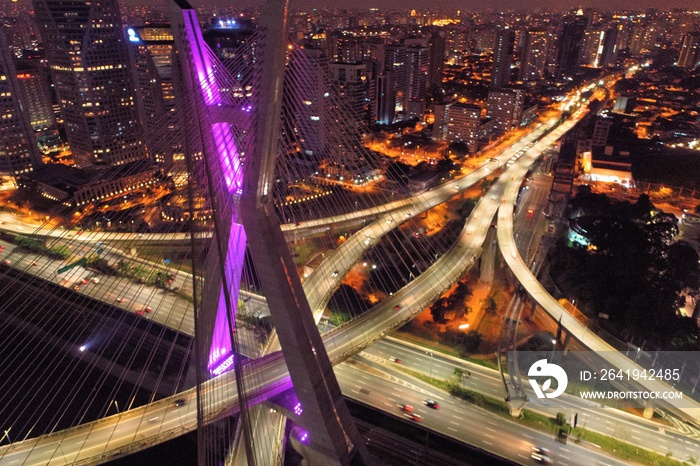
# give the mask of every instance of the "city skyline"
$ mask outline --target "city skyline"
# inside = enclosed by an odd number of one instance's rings
[[[366,0],[356,0],[350,4],[344,3],[335,4],[319,0],[300,0],[290,3],[292,10],[311,8],[322,9],[326,8],[349,9],[361,9],[378,8],[383,10],[394,9],[415,9],[419,11],[442,11],[469,10],[481,12],[486,11],[510,10],[517,11],[564,11],[576,8],[591,8],[607,11],[623,10],[638,11],[648,9],[667,11],[674,9],[685,9],[692,10],[698,6],[694,0],[671,0],[661,5],[651,0],[636,1],[632,0],[616,0],[612,2],[608,2],[601,0],[585,0],[581,1],[567,0],[554,4],[545,0],[497,0],[487,5],[475,0],[464,0],[460,3],[449,0],[437,0],[426,7],[425,3],[419,0],[411,0],[407,2]],[[216,0],[210,1],[196,0],[191,3],[196,7],[235,7],[240,8],[259,7],[265,2],[262,0],[245,0],[234,5],[224,0]],[[165,0],[120,0],[119,4],[130,5],[150,5],[161,6],[165,4]],[[31,0],[18,0],[17,4],[27,6],[31,4]],[[9,5],[12,0],[3,0]]]
[[[693,463],[700,448],[700,172],[700,13],[691,11],[620,13],[559,5],[566,14],[493,10],[445,10],[344,8],[316,10],[272,0],[262,16],[239,5],[195,7],[182,0],[140,9],[114,0],[33,0],[33,6],[14,7],[2,18],[0,68],[0,326],[0,464],[103,463],[172,439],[197,453],[197,464],[283,464],[283,458],[304,457],[311,466],[371,465],[370,456],[390,459],[389,464],[434,463],[447,454],[458,464],[565,463],[572,466]],[[415,443],[435,430],[446,443]]]

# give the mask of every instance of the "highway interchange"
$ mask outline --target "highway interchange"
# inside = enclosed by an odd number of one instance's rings
[[[172,398],[87,425],[54,434],[45,438],[28,440],[0,450],[0,464],[11,464],[30,457],[31,461],[23,464],[48,464],[60,464],[80,458],[93,458],[124,453],[123,449],[150,445],[152,441],[138,441],[142,438],[162,437],[155,432],[175,434],[194,428],[192,414],[194,403],[188,402],[186,406],[175,409]],[[489,194],[479,203],[454,249],[459,251],[459,256],[451,260],[449,252],[429,270],[411,284],[410,289],[402,290],[384,303],[368,318],[360,319],[353,325],[360,332],[344,333],[345,329],[332,332],[326,340],[329,353],[334,361],[342,360],[362,347],[368,346],[372,342],[362,334],[380,337],[410,316],[414,312],[425,307],[426,297],[438,294],[443,287],[431,282],[446,282],[448,277],[461,276],[465,266],[473,263],[478,253],[493,215],[502,203],[501,198],[504,192],[508,195],[507,178],[501,177],[502,183],[496,183]],[[358,244],[351,253],[342,255],[344,262],[330,265],[333,271],[351,267],[366,248],[372,245],[365,242],[377,238],[388,228],[393,228],[392,222],[386,222],[385,216],[372,225],[377,229],[367,236],[354,235]],[[454,195],[455,191],[465,189],[469,184],[463,178],[441,187],[445,192],[426,193],[425,203],[435,202],[444,195]],[[321,273],[322,269],[318,273],[320,283],[314,285],[318,302],[323,301],[328,289],[337,286],[332,273]],[[271,374],[270,381],[286,385],[283,364],[277,359],[266,367],[266,374]],[[455,416],[461,418],[477,408],[463,406],[457,403]],[[522,462],[522,457],[528,450],[524,446],[517,452],[505,453]],[[401,215],[412,214],[418,209],[408,206],[409,211],[390,214],[398,217],[395,223],[401,223]],[[506,435],[503,442],[490,442],[504,446],[515,445],[515,439]],[[34,261],[29,256],[21,262],[29,268]],[[343,366],[338,366],[339,379],[343,385]],[[192,393],[186,393],[178,396],[191,402]],[[41,445],[30,453],[24,446]],[[488,437],[482,436],[480,442],[489,447]],[[454,427],[441,426],[449,436]],[[401,306],[401,311],[397,313],[390,312],[395,305]],[[431,422],[432,412],[425,417],[426,427]],[[156,311],[150,317],[155,320],[159,317],[158,308],[154,307]],[[228,377],[223,377],[211,383],[216,386]],[[547,439],[535,436],[533,444]],[[381,314],[397,314],[392,318],[384,318]],[[601,457],[605,464],[616,464],[607,459]],[[573,460],[568,464],[592,464],[588,463],[578,463]],[[565,450],[560,459],[567,460]],[[177,317],[169,316],[166,322],[170,319],[177,321]],[[183,308],[181,323],[186,314]],[[139,299],[134,296],[130,300],[135,302]],[[519,445],[523,443],[522,438],[518,437]],[[471,258],[464,262],[464,255]],[[520,427],[516,425],[514,435]],[[90,443],[83,444],[88,438]],[[575,457],[584,453],[575,453]],[[495,449],[501,448],[491,444]]]

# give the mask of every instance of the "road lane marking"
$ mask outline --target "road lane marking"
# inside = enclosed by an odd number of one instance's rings
[[[493,443],[483,440],[482,439],[483,443],[484,443],[488,445],[493,446]]]

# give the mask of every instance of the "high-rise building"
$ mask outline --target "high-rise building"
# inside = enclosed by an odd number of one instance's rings
[[[206,42],[219,59],[224,60],[235,58],[237,53],[242,51],[241,45],[248,41],[255,31],[252,22],[248,19],[241,18],[231,19],[225,19],[213,18],[209,25],[203,33],[203,37]]]
[[[65,130],[77,167],[121,164],[146,158],[146,152],[141,140],[142,134],[128,68],[128,57],[118,4],[116,0],[93,0],[89,2],[56,0],[32,0],[54,84],[63,114]]]
[[[430,54],[430,61],[427,84],[428,88],[434,84],[437,85],[442,85],[442,80],[444,68],[446,42],[443,33],[434,33],[429,40]]]
[[[503,89],[495,89],[489,90],[487,115],[494,120],[495,131],[502,134],[520,125],[524,104],[524,90],[520,89],[505,88]]]
[[[16,60],[16,75],[22,102],[33,130],[38,137],[51,133],[55,133],[57,129],[55,116],[52,104],[47,73],[38,61],[32,60]]]
[[[443,141],[447,140],[447,134],[449,117],[448,112],[452,104],[444,104],[435,104],[433,108],[434,119],[432,137],[435,141]]]
[[[395,72],[391,69],[376,77],[376,97],[372,102],[376,107],[375,119],[377,124],[389,125],[393,123],[396,103],[395,92]]]
[[[478,149],[479,133],[479,129],[481,122],[481,108],[473,105],[458,103],[450,104],[447,110],[447,133],[446,140],[448,143],[459,142],[464,142],[467,146],[470,153],[475,153]]]
[[[615,26],[605,31],[603,42],[602,52],[598,63],[599,67],[606,67],[610,65],[616,57],[618,49],[618,36],[621,25],[615,25]]]
[[[396,104],[395,113],[402,116],[405,111],[407,101],[406,96],[407,70],[406,61],[406,46],[402,44],[390,44],[385,47],[385,64],[384,69],[394,71],[395,98]]]
[[[127,38],[131,49],[139,50],[142,60],[146,60],[154,66],[157,76],[152,77],[155,81],[151,84],[160,84],[160,96],[153,97],[162,101],[162,106],[167,116],[167,124],[171,137],[160,142],[166,143],[167,147],[157,148],[154,157],[170,173],[177,184],[181,184],[187,181],[187,171],[181,139],[178,135],[181,134],[182,124],[177,114],[177,104],[182,98],[183,91],[180,87],[182,82],[181,72],[174,48],[174,38],[169,23],[150,23],[142,26],[133,26],[134,34],[129,33],[127,28]],[[159,113],[160,103],[154,102],[153,115]],[[160,153],[172,154],[172,162],[169,156],[165,159],[159,156]],[[139,108],[139,112],[143,122],[143,109]],[[143,88],[148,87],[148,83],[142,83]],[[151,93],[156,94],[156,90],[152,88]],[[149,74],[141,74],[142,78]],[[139,87],[138,80],[134,83]],[[242,92],[240,88],[234,91]]]
[[[423,115],[430,61],[430,50],[428,47],[416,46],[408,46],[406,49],[406,86],[405,90],[406,112],[409,118],[422,117]]]
[[[559,55],[559,71],[564,74],[571,73],[575,68],[579,62],[579,58],[583,42],[584,34],[588,24],[588,18],[584,15],[582,10],[579,10],[574,17],[570,17],[566,20],[562,30],[562,34],[560,42]]]
[[[140,123],[146,134],[153,135],[158,134],[160,128],[165,127],[164,120],[167,115],[164,102],[162,85],[160,79],[160,75],[147,45],[133,28],[127,28],[129,61],[129,66],[132,76]],[[163,136],[150,141],[148,148],[155,161],[169,170],[172,165],[172,147],[168,144],[172,139],[170,134],[163,134]]]
[[[524,40],[524,44],[521,50],[521,54],[519,78],[522,81],[535,81],[541,79],[544,75],[547,64],[547,60],[550,44],[550,37],[547,29],[531,29],[525,32]]]
[[[355,63],[363,59],[363,44],[354,37],[348,37],[344,35],[339,31],[336,31],[331,38],[331,58],[334,62],[345,63]]]
[[[595,68],[599,67],[600,59],[603,49],[603,47],[605,32],[601,27],[587,29],[584,33],[584,36],[582,46],[579,55],[579,64]]]
[[[612,119],[599,116],[596,119],[591,140],[592,146],[597,147],[606,145],[612,123]]]
[[[366,65],[363,63],[329,63],[329,70],[331,82],[337,91],[344,99],[350,108],[353,114],[357,116],[359,122],[367,122],[369,95],[369,82],[371,78],[368,74]]]
[[[507,27],[496,32],[496,38],[493,50],[493,65],[491,77],[491,88],[500,88],[506,86],[510,80],[514,46],[515,40],[515,35],[512,29]]]
[[[692,32],[685,35],[682,40],[677,66],[683,68],[695,68],[700,66],[700,32]]]
[[[15,68],[12,61],[11,52],[4,34],[0,27],[0,175],[7,176],[16,176],[33,171],[41,162],[35,138],[29,122],[28,113],[20,101],[20,89],[17,81]]]
[[[295,98],[292,102],[293,107],[290,112],[294,115],[296,130],[299,136],[299,142],[302,153],[317,163],[324,157],[328,143],[325,129],[326,125],[326,110],[329,94],[325,80],[328,64],[321,50],[305,48],[306,49],[296,49],[291,53],[290,67],[291,75],[297,75],[294,85],[284,87],[295,93]]]

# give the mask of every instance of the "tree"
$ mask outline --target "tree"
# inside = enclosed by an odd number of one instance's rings
[[[468,145],[463,141],[456,141],[449,144],[448,148],[451,152],[461,157],[468,155],[469,151]]]
[[[445,155],[438,161],[436,167],[438,171],[447,172],[454,170],[456,167],[455,165],[449,157]]]
[[[563,412],[557,412],[556,416],[553,421],[556,425],[564,427],[567,423],[567,421],[566,414]]]
[[[496,316],[497,314],[497,304],[493,297],[489,297],[487,301],[487,304],[485,310],[486,313],[492,316]]]
[[[450,302],[445,298],[440,298],[432,304],[430,308],[430,312],[434,322],[436,323],[443,324],[447,323],[447,321],[444,317],[445,312],[449,309]]]
[[[401,162],[396,161],[389,164],[387,167],[385,175],[390,180],[400,182],[405,182],[411,170],[411,166]]]
[[[465,334],[460,346],[461,353],[472,353],[477,352],[479,348],[482,341],[482,335],[476,330],[471,330]]]
[[[351,317],[357,316],[367,310],[371,306],[350,286],[342,283],[339,288],[334,293],[328,303],[328,309],[332,312],[346,314]]]

